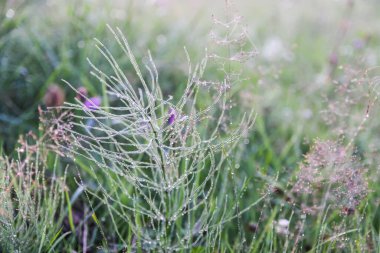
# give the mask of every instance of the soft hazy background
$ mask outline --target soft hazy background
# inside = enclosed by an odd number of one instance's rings
[[[7,151],[11,151],[18,134],[37,128],[37,106],[43,104],[43,98],[49,86],[55,83],[66,91],[66,100],[71,101],[74,93],[62,83],[61,78],[79,86],[85,86],[94,94],[100,92],[99,86],[89,79],[86,57],[100,59],[99,54],[94,53],[93,38],[98,38],[109,45],[114,43],[105,25],[119,26],[128,37],[137,55],[144,55],[150,49],[159,68],[163,70],[160,75],[164,89],[171,90],[176,87],[185,73],[186,65],[185,55],[182,48],[186,46],[195,62],[204,54],[204,48],[211,46],[209,35],[213,28],[212,14],[223,20],[229,15],[241,15],[250,38],[259,53],[250,66],[248,82],[244,85],[247,91],[242,93],[242,103],[257,110],[268,109],[264,116],[275,116],[277,130],[289,127],[294,131],[299,131],[306,120],[318,113],[315,109],[321,102],[318,93],[333,56],[339,65],[349,62],[358,65],[362,69],[377,65],[379,53],[378,46],[380,26],[377,15],[380,5],[378,1],[289,1],[235,1],[235,8],[226,10],[225,1],[98,1],[94,0],[78,1],[10,1],[5,0],[1,2],[0,77],[1,90],[0,95],[0,139]]]

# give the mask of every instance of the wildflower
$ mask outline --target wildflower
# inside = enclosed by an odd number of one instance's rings
[[[175,121],[177,117],[177,115],[176,111],[172,108],[170,108],[169,112],[168,125],[172,125]]]
[[[276,233],[283,235],[287,235],[289,232],[289,224],[290,224],[289,220],[285,219],[280,219],[274,224],[276,225],[275,228]]]
[[[364,40],[360,39],[357,39],[353,41],[353,44],[354,48],[360,50],[358,49],[362,49],[366,46],[364,45],[366,44]]]
[[[95,110],[99,108],[101,104],[101,98],[98,96],[94,96],[96,97],[92,97],[88,99],[86,99],[85,103],[84,101],[84,105],[87,109],[94,110]]]
[[[55,84],[51,84],[48,88],[45,94],[44,98],[44,102],[47,107],[55,107],[60,106],[64,103],[65,99],[65,94],[63,90],[59,86]]]
[[[88,94],[88,92],[86,88],[82,86],[78,88],[76,98],[83,103],[84,103],[85,108],[92,110],[95,110],[99,108],[101,104],[101,98],[98,96],[87,98]]]

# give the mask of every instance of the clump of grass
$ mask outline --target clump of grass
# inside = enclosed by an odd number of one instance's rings
[[[61,234],[60,226],[63,215],[63,206],[62,197],[64,185],[64,180],[56,176],[54,168],[52,175],[48,178],[46,177],[47,169],[47,157],[40,139],[30,133],[27,138],[21,138],[16,159],[1,154],[0,162],[0,252],[48,252],[52,251],[59,241],[65,236]]]
[[[107,96],[103,96],[103,104],[99,108],[88,107],[79,100],[77,104],[67,103],[60,109],[70,110],[74,121],[66,130],[71,139],[71,144],[60,146],[76,159],[83,159],[91,170],[99,188],[91,191],[82,178],[79,183],[86,187],[89,198],[99,200],[108,212],[99,218],[94,218],[101,230],[103,225],[99,220],[106,219],[113,224],[114,234],[103,235],[103,242],[108,244],[112,237],[120,249],[131,249],[136,248],[145,250],[172,251],[201,247],[208,249],[220,249],[222,242],[222,232],[225,223],[232,220],[255,204],[236,212],[235,205],[238,200],[228,194],[228,173],[235,170],[230,158],[242,137],[246,136],[254,121],[254,113],[244,114],[239,122],[231,122],[227,131],[223,127],[227,105],[227,79],[217,82],[208,82],[202,79],[207,65],[208,56],[193,68],[188,55],[189,69],[189,77],[182,95],[175,103],[171,96],[164,97],[160,88],[157,70],[149,53],[145,63],[145,73],[141,70],[126,39],[118,28],[116,31],[110,28],[117,41],[130,60],[138,79],[132,83],[119,66],[116,59],[100,41],[96,40],[96,46],[112,67],[114,74],[105,74],[89,61],[93,69],[91,73],[102,85],[108,96],[116,98],[122,106],[109,106]],[[210,94],[213,99],[200,101],[206,94]],[[94,211],[94,217],[100,216]],[[149,79],[143,77],[147,74]]]

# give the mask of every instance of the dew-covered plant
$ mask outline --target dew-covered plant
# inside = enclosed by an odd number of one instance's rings
[[[378,105],[378,90],[379,82],[377,74],[379,68],[372,68],[364,71],[360,68],[356,66],[347,66],[341,70],[342,74],[330,83],[330,88],[328,93],[324,95],[326,107],[321,113],[324,121],[329,129],[330,135],[337,139],[343,139],[348,142],[352,142],[356,140],[359,134],[368,128],[367,126],[371,120],[371,116],[376,112]]]
[[[88,166],[99,187],[92,190],[87,184],[86,178],[81,177],[78,183],[87,189],[88,198],[99,202],[107,209],[107,215],[100,217],[94,208],[93,217],[101,230],[103,225],[102,220],[113,224],[114,234],[103,234],[103,243],[116,242],[118,249],[139,249],[166,252],[182,250],[200,246],[206,249],[217,249],[221,247],[224,224],[250,208],[253,204],[237,211],[235,205],[238,200],[233,195],[229,195],[228,173],[236,167],[230,158],[242,137],[247,134],[254,121],[253,113],[243,115],[239,121],[232,118],[228,127],[223,126],[225,122],[229,85],[227,77],[218,82],[208,82],[204,78],[208,56],[193,68],[188,54],[189,78],[181,96],[174,98],[170,95],[164,95],[161,90],[157,70],[149,53],[145,63],[145,71],[141,70],[126,39],[120,30],[109,28],[133,66],[137,79],[130,78],[104,44],[96,39],[96,46],[112,68],[113,74],[107,74],[89,62],[93,69],[91,74],[96,77],[106,91],[101,106],[89,107],[82,101],[89,101],[89,98],[77,99],[77,104],[67,103],[60,109],[71,112],[72,122],[65,130],[71,141],[59,147],[67,153]],[[118,106],[112,106],[108,102],[112,100]],[[83,92],[77,91],[83,96]]]
[[[324,208],[329,205],[334,208],[338,208],[344,212],[353,212],[367,194],[368,192],[368,184],[365,175],[366,169],[358,157],[353,154],[352,150],[334,141],[329,140],[325,141],[317,140],[312,147],[306,156],[304,161],[301,165],[300,172],[298,175],[298,180],[293,189],[295,193],[305,193],[311,196],[313,207],[320,208]]]
[[[60,228],[63,215],[63,206],[62,197],[64,186],[64,180],[55,174],[56,163],[55,162],[48,178],[46,175],[48,166],[46,153],[42,143],[34,134],[30,133],[27,137],[20,140],[16,159],[3,155],[0,156],[0,252],[48,252],[52,251],[62,238],[62,231]]]
[[[300,165],[300,170],[297,176],[297,181],[292,190],[298,194],[308,193],[313,199],[313,206],[322,209],[328,206],[338,208],[344,212],[351,214],[361,202],[369,191],[368,186],[367,170],[370,165],[374,151],[370,144],[378,138],[370,133],[377,130],[377,125],[373,124],[378,105],[378,89],[379,81],[374,68],[363,71],[355,70],[351,67],[346,67],[336,81],[333,81],[330,93],[325,96],[326,102],[326,109],[321,112],[329,131],[330,139],[320,139],[316,140]],[[365,144],[363,145],[363,138],[367,138]]]

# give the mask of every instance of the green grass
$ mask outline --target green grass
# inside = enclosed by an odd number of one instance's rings
[[[208,203],[210,213],[220,214],[224,208],[216,201],[228,194],[227,212],[234,214],[265,196],[257,205],[225,224],[217,245],[220,252],[376,252],[380,250],[378,159],[379,130],[378,103],[371,106],[370,116],[363,129],[353,139],[357,153],[366,169],[369,193],[352,215],[343,215],[341,209],[328,204],[314,214],[302,213],[302,205],[313,203],[313,196],[294,194],[291,190],[296,181],[301,162],[316,138],[340,140],[335,131],[336,126],[344,127],[347,135],[342,141],[345,145],[352,140],[351,130],[357,128],[366,112],[367,105],[376,99],[376,86],[369,97],[358,98],[354,105],[347,107],[348,113],[332,126],[325,123],[322,112],[330,106],[324,98],[344,104],[345,95],[333,91],[338,83],[344,84],[348,80],[363,78],[364,83],[379,76],[380,70],[371,68],[379,64],[379,28],[376,11],[380,6],[376,1],[357,2],[351,7],[344,1],[324,1],[313,4],[267,1],[236,1],[237,8],[244,18],[249,39],[260,53],[244,66],[237,64],[231,68],[242,69],[244,78],[241,83],[233,88],[230,95],[235,107],[229,112],[232,119],[253,108],[257,113],[255,124],[249,135],[242,139],[246,144],[236,149],[225,168],[231,168],[220,174],[220,191],[215,193]],[[193,63],[200,61],[206,46],[209,52],[223,53],[225,48],[216,47],[208,35],[210,30],[219,30],[219,26],[212,23],[211,13],[221,17],[233,14],[234,8],[224,11],[224,3],[172,3],[163,6],[135,1],[108,1],[69,1],[59,3],[37,0],[12,3],[4,1],[0,3],[0,132],[1,152],[18,159],[15,149],[19,135],[39,131],[38,106],[44,107],[43,97],[50,84],[57,83],[66,93],[66,101],[74,102],[75,92],[61,80],[67,81],[77,88],[84,85],[89,92],[89,96],[106,96],[106,88],[89,74],[90,68],[87,58],[106,73],[112,71],[102,55],[97,52],[93,38],[98,38],[108,47],[132,83],[137,81],[133,68],[105,26],[118,27],[125,33],[139,64],[147,61],[147,53],[149,49],[158,68],[160,85],[164,97],[172,96],[178,100],[187,84],[188,73],[185,46]],[[132,232],[144,229],[144,216],[133,216],[134,229],[122,218],[113,213],[124,211],[116,204],[104,204],[98,197],[105,193],[98,187],[101,182],[112,196],[119,196],[119,203],[131,204],[122,192],[133,192],[127,181],[121,179],[122,186],[116,184],[119,179],[113,174],[102,173],[94,162],[78,157],[74,160],[63,157],[55,160],[54,149],[49,155],[46,170],[47,186],[51,185],[49,169],[54,167],[62,176],[67,167],[66,189],[57,189],[62,195],[63,210],[50,210],[43,202],[40,207],[50,214],[56,212],[66,217],[61,221],[57,217],[53,229],[46,235],[43,225],[47,218],[36,220],[38,230],[16,239],[36,242],[31,251],[50,252],[83,251],[83,245],[87,245],[89,253],[101,247],[98,252],[122,250],[124,244],[140,244]],[[281,49],[275,58],[266,57],[265,48],[274,40],[282,42]],[[276,223],[281,219],[290,220],[289,235],[276,232]],[[216,66],[205,74],[205,78],[213,80],[222,77]],[[195,106],[202,107],[209,102],[212,96],[202,93]],[[204,244],[193,246],[192,252],[213,251]],[[102,105],[120,105],[117,98],[110,96]],[[181,192],[172,197],[172,206],[181,204]],[[0,251],[15,251],[0,240]],[[334,67],[330,59],[333,53],[338,55],[338,63]],[[173,228],[181,231],[184,221],[180,219]],[[366,43],[362,48],[355,48],[354,43],[359,40]],[[10,8],[16,11],[12,18],[5,16]],[[3,195],[6,181],[2,180],[0,191]],[[16,215],[14,221],[16,225],[24,222]],[[367,94],[364,90],[354,89],[355,94]],[[252,223],[257,227],[253,233]],[[143,70],[144,78],[149,75]]]

